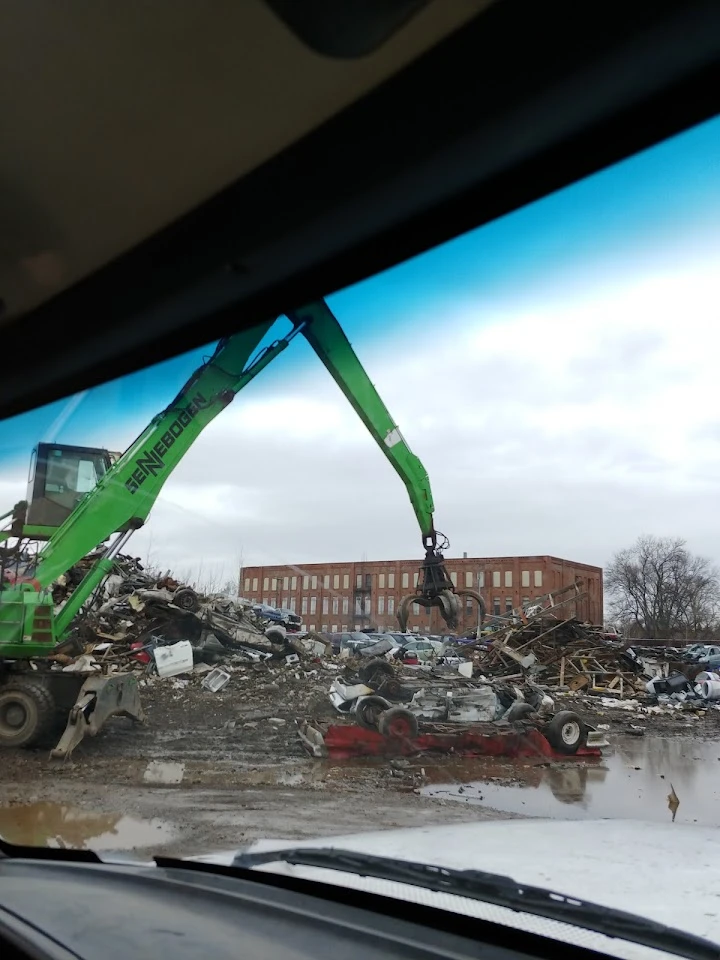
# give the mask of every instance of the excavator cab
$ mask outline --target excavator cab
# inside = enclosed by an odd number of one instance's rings
[[[107,450],[89,447],[44,443],[39,443],[33,451],[28,480],[27,505],[25,525],[35,528],[48,528],[45,536],[36,534],[35,539],[45,539],[66,520],[81,498],[95,487],[102,477],[112,465],[111,455]]]

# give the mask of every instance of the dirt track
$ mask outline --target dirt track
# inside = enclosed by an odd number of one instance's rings
[[[299,838],[378,829],[483,819],[509,816],[487,808],[419,795],[424,784],[451,779],[449,758],[418,758],[408,762],[329,763],[310,759],[301,748],[295,729],[296,717],[325,721],[334,716],[326,695],[329,677],[322,670],[309,677],[287,671],[252,668],[217,695],[203,690],[198,682],[156,681],[142,691],[148,721],[142,726],[121,718],[112,719],[99,737],[82,742],[69,762],[49,761],[47,751],[7,751],[3,756],[3,782],[0,788],[0,834],[15,842],[83,844],[98,848],[136,849],[137,856],[161,849],[166,853],[189,854],[232,847],[263,836]],[[564,700],[561,708],[576,707],[593,722],[607,724],[610,740],[624,737],[631,725],[643,724],[647,736],[717,738],[720,733],[720,711],[641,718],[620,710],[604,711]],[[477,760],[464,763],[463,779],[512,781],[520,771],[510,762]],[[34,802],[32,811],[16,806]]]

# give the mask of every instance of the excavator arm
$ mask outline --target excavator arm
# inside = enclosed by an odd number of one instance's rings
[[[433,500],[428,476],[419,459],[413,454],[361,364],[343,330],[324,300],[287,314],[293,326],[292,332],[254,356],[274,320],[221,340],[212,355],[194,372],[174,399],[149,425],[120,457],[52,535],[39,555],[34,579],[43,590],[116,532],[118,536],[88,573],[57,616],[55,636],[61,638],[78,611],[112,568],[114,559],[132,532],[143,525],[168,477],[206,426],[231,403],[232,399],[301,333],[321,360],[404,483],[420,527],[425,554],[416,592],[400,604],[399,619],[404,630],[410,602],[439,607],[449,626],[456,626],[459,609],[458,595],[446,571],[433,520]]]
[[[436,531],[433,518],[434,506],[428,475],[420,460],[413,454],[355,353],[341,326],[325,302],[321,300],[288,314],[295,331],[303,335],[344,394],[404,483],[420,527],[425,556],[421,564],[416,591],[401,600],[398,610],[398,619],[402,630],[406,630],[411,604],[416,603],[428,608],[436,605],[450,628],[457,627],[460,611],[460,597],[465,595],[475,601],[479,608],[478,623],[484,617],[484,601],[476,591],[468,588],[457,590],[446,570],[442,550],[448,546],[448,540]]]

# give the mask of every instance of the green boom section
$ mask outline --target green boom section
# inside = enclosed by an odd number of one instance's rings
[[[167,479],[202,431],[232,400],[236,393],[288,344],[282,341],[264,355],[248,372],[244,368],[275,319],[221,340],[212,356],[194,372],[175,398],[148,426],[53,535],[39,555],[36,578],[43,587],[47,587],[81,558],[94,550],[114,532],[143,524]],[[77,590],[87,596],[84,583]]]
[[[433,519],[434,506],[428,475],[420,460],[413,454],[355,353],[345,333],[325,302],[319,301],[288,314],[289,318],[300,330],[344,394],[404,483],[421,530],[423,540],[433,539],[435,534]]]

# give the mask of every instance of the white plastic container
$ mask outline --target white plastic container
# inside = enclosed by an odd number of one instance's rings
[[[203,688],[207,689],[214,693],[224,688],[229,682],[231,678],[230,674],[220,668],[215,668],[203,678],[202,684]]]
[[[171,645],[156,647],[153,653],[157,669],[158,675],[162,677],[170,677],[193,671],[193,655],[191,642],[183,640]]]
[[[703,696],[706,700],[720,700],[720,681],[714,680],[706,680],[702,682]]]

